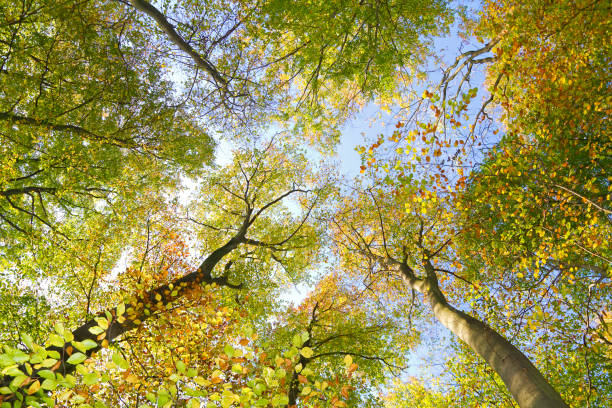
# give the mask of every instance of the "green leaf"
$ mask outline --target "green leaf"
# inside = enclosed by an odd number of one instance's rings
[[[73,375],[69,374],[68,373],[65,377],[65,381],[66,385],[68,388],[72,388],[76,386],[76,379]]]
[[[168,391],[164,389],[162,389],[158,391],[157,402],[158,406],[162,407],[166,404],[171,401],[171,397]]]
[[[280,379],[285,377],[286,375],[286,370],[282,368],[276,369],[275,376]]]
[[[71,344],[75,348],[81,352],[85,352],[86,350],[82,342],[74,341],[72,341]]]
[[[28,377],[25,375],[22,374],[17,376],[11,381],[10,385],[13,387],[20,387],[23,382],[24,382]]]
[[[16,352],[18,353],[13,354],[12,359],[15,363],[20,364],[22,364],[29,360],[29,355],[26,354],[20,351]]]
[[[156,395],[150,392],[149,391],[146,395],[146,397],[151,403],[155,404],[157,400],[157,399]]]
[[[56,377],[56,375],[53,371],[49,370],[41,370],[37,372],[38,376],[42,377],[40,378],[50,379],[54,380]]]
[[[125,370],[129,368],[129,364],[119,352],[115,352],[112,357],[112,361],[120,368]]]
[[[60,335],[53,333],[49,336],[49,343],[54,346],[60,348],[64,346],[65,342],[63,338]]]
[[[78,352],[73,354],[65,361],[70,364],[76,365],[81,363],[87,359],[86,355],[80,352]]]
[[[229,344],[226,344],[224,347],[224,351],[227,356],[231,358],[234,355],[235,351],[233,347]]]
[[[90,333],[94,335],[98,335],[104,332],[105,330],[99,326],[94,326],[88,329]]]
[[[42,367],[48,368],[51,367],[56,364],[58,360],[53,358],[49,358],[44,360],[40,363]]]
[[[260,382],[258,382],[253,388],[254,393],[259,396],[266,390],[266,385]]]
[[[87,385],[91,385],[96,383],[99,381],[99,377],[97,373],[88,373],[83,376],[83,383]]]
[[[65,330],[62,337],[63,338],[65,342],[72,342],[74,339],[74,335],[69,330]]]
[[[300,348],[304,342],[302,339],[302,336],[298,334],[295,334],[292,339],[292,343],[295,347]]]
[[[82,344],[86,350],[92,349],[97,347],[99,345],[94,340],[88,339],[84,339],[86,340],[82,341]]]
[[[11,365],[13,366],[6,367],[6,368],[2,370],[2,374],[4,374],[15,377],[15,376],[24,374],[18,367],[17,365]]]
[[[64,334],[65,329],[62,323],[63,322],[56,322],[54,325],[54,329],[56,333],[57,333],[61,336],[65,335]]]
[[[29,334],[25,333],[21,335],[22,341],[27,348],[31,350],[32,348],[33,350],[33,339]]]

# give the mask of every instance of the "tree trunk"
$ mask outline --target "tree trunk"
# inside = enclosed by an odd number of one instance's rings
[[[111,342],[124,333],[138,328],[142,322],[149,318],[155,310],[161,310],[166,305],[181,298],[186,291],[202,283],[213,284],[234,288],[238,288],[242,286],[229,283],[226,275],[219,277],[213,277],[212,272],[216,265],[227,255],[239,246],[244,239],[248,225],[246,221],[238,233],[224,245],[216,249],[205,259],[197,270],[177,279],[170,284],[163,285],[149,292],[132,304],[125,304],[124,322],[119,323],[116,318],[117,314],[117,308],[98,313],[96,318],[107,317],[107,312],[112,318],[107,329],[99,336],[92,333],[90,329],[98,325],[97,321],[93,318],[72,332],[75,341],[81,342],[87,339],[95,341],[97,346],[84,352],[88,357],[105,346],[103,341]],[[47,351],[57,351],[60,355],[59,363],[50,370],[65,375],[75,371],[76,365],[66,362],[75,346],[68,342],[63,347],[49,346]],[[15,393],[0,395],[0,402],[10,402],[17,398],[16,393],[25,393],[25,387],[36,380],[44,380],[38,374],[39,370],[34,370],[26,381]],[[7,375],[0,378],[0,386],[7,387],[13,379]],[[26,372],[25,366],[20,366],[21,371]]]
[[[525,355],[502,336],[483,322],[449,305],[444,295],[440,291],[434,269],[427,259],[424,264],[428,277],[424,279],[417,278],[411,269],[405,264],[400,265],[402,276],[410,287],[424,294],[433,310],[435,316],[441,323],[478,353],[496,372],[501,378],[517,403],[522,408],[559,408],[568,407],[561,397]]]

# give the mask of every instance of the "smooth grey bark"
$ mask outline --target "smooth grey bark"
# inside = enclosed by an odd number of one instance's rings
[[[493,368],[503,381],[515,400],[521,408],[569,408],[557,392],[524,354],[501,335],[483,322],[451,306],[439,288],[436,273],[429,259],[425,259],[422,264],[427,274],[427,278],[417,278],[413,270],[405,263],[399,263],[400,271],[403,279],[411,288],[423,294],[429,303],[437,319],[446,327],[475,351]]]

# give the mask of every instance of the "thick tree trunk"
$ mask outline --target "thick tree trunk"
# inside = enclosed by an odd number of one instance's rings
[[[561,397],[538,370],[523,353],[497,332],[481,321],[449,305],[438,286],[436,275],[430,262],[426,259],[424,266],[427,272],[428,278],[424,279],[417,278],[411,269],[406,264],[401,264],[400,268],[403,277],[410,287],[424,294],[433,310],[435,317],[446,327],[472,348],[476,352],[493,368],[504,382],[515,400],[521,408],[559,408],[568,407]]]

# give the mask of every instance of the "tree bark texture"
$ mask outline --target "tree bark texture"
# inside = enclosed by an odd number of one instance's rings
[[[449,304],[439,288],[434,269],[429,260],[424,260],[424,267],[427,273],[427,278],[417,278],[411,269],[405,264],[400,264],[400,269],[403,278],[408,285],[425,296],[433,311],[436,318],[446,327],[475,351],[493,368],[503,381],[515,400],[521,408],[563,408],[568,406],[557,392],[524,354],[501,335],[481,321],[455,308]]]

